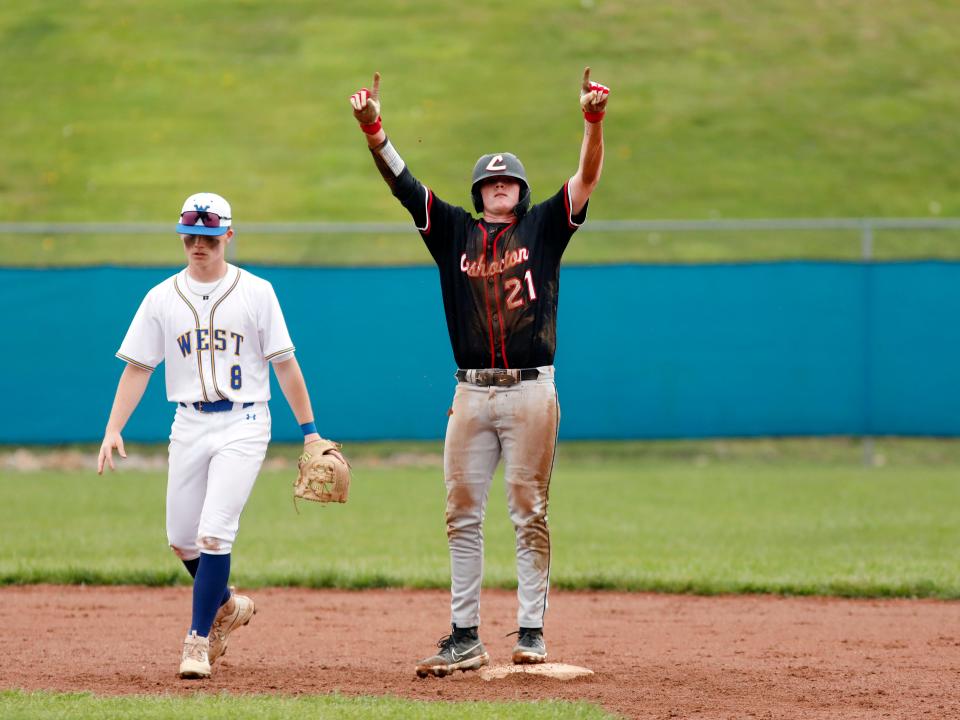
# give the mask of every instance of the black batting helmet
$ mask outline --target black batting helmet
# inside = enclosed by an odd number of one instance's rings
[[[513,153],[492,153],[481,156],[476,163],[472,175],[471,193],[474,206],[477,212],[483,212],[483,204],[479,186],[485,179],[502,176],[514,178],[520,182],[521,187],[519,200],[514,209],[514,213],[519,219],[529,207],[531,194],[524,167],[518,158]]]

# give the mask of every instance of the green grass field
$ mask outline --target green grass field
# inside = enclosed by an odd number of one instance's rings
[[[956,482],[960,442],[878,439],[874,467],[864,467],[859,443],[840,439],[803,440],[607,442],[561,443],[551,493],[554,587],[717,593],[744,592],[960,598],[960,568],[955,550],[960,542],[960,487]],[[350,503],[332,508],[302,503],[300,516],[293,511],[290,486],[293,470],[263,473],[245,513],[234,557],[234,579],[239,586],[278,585],[361,588],[379,586],[448,587],[448,562],[443,524],[443,490],[437,443],[377,443],[350,447],[355,469]],[[129,470],[101,478],[87,471],[4,472],[0,476],[0,583],[186,583],[187,575],[166,547],[163,525],[164,476],[159,472]],[[238,718],[379,717],[550,719],[611,717],[595,706],[560,702],[426,703],[390,698],[319,696],[222,695],[113,697],[0,690],[0,714],[5,718],[180,718],[197,714]],[[512,538],[500,476],[491,494],[486,527],[486,585],[508,587],[514,584]],[[130,456],[163,456],[162,446],[130,446]],[[270,457],[294,458],[297,448],[273,445]],[[350,548],[349,552],[316,553],[316,548]],[[41,460],[49,461],[51,450],[38,449]],[[398,453],[406,453],[406,465],[396,463]],[[75,447],[93,457],[94,447]]]
[[[598,720],[614,717],[591,704],[556,701],[516,702],[461,702],[447,703],[412,701],[393,698],[351,698],[339,696],[301,696],[297,697],[212,695],[200,694],[190,697],[98,697],[88,694],[25,693],[15,691],[0,691],[0,714],[7,720],[58,720],[62,718],[114,718],[118,720],[180,720],[185,717],[227,717],[237,720],[318,720],[383,718],[387,720],[403,720],[414,717],[424,720],[486,720],[492,717],[537,720]]]
[[[952,68],[959,46],[960,5],[942,0],[848,0],[837,2],[715,0],[693,3],[499,1],[481,4],[329,2],[319,6],[284,0],[268,3],[215,0],[199,12],[194,4],[49,0],[43,3],[8,3],[0,7],[0,91],[4,99],[0,129],[0,221],[170,221],[184,196],[199,188],[215,189],[232,200],[240,230],[247,221],[406,221],[373,167],[346,100],[377,69],[382,71],[385,126],[413,170],[447,200],[467,203],[467,179],[475,157],[494,148],[512,148],[525,160],[537,200],[557,188],[576,168],[581,126],[575,93],[584,64],[612,88],[604,179],[594,198],[591,218],[666,218],[960,215],[960,166],[951,161],[960,101]],[[719,259],[847,253],[847,240],[804,235],[802,240],[697,238],[684,242],[646,236],[599,235],[571,248],[572,261]],[[428,262],[417,238],[272,238],[241,235],[243,261],[343,263]],[[0,237],[0,255],[5,263],[176,262],[176,238],[47,238]],[[928,254],[957,256],[955,233],[918,240]],[[891,254],[916,254],[915,236],[885,242]]]
[[[960,598],[960,565],[954,550],[960,542],[960,487],[956,482],[956,448],[937,454],[935,443],[916,443],[911,451],[895,449],[884,467],[864,468],[856,449],[829,441],[777,448],[777,444],[721,445],[731,450],[713,451],[709,444],[598,445],[561,450],[551,489],[554,587],[713,593],[768,592],[777,593]],[[245,512],[235,553],[234,578],[240,586],[285,585],[356,588],[394,586],[447,588],[449,582],[441,470],[430,466],[391,467],[360,460],[347,506],[302,505],[297,516],[289,494],[292,471],[263,473]],[[88,472],[3,473],[0,480],[0,583],[58,582],[171,584],[189,578],[166,547],[163,516],[164,476],[156,472],[126,472],[102,478]],[[515,584],[512,529],[507,518],[502,481],[498,476],[491,494],[486,530],[486,585],[509,588]],[[351,551],[317,556],[310,548],[335,546]]]

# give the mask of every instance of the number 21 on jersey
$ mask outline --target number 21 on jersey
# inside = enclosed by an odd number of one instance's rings
[[[523,295],[524,283],[525,285],[531,302],[536,301],[537,297],[533,282],[531,270],[527,269],[523,277],[523,281],[518,278],[510,278],[506,280],[504,285],[507,296],[506,307],[511,310],[521,307],[526,303]]]

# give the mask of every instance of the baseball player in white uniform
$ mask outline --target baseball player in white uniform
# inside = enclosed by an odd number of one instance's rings
[[[187,259],[187,267],[151,289],[143,300],[116,355],[125,362],[99,455],[98,470],[102,474],[105,464],[114,469],[113,449],[126,458],[121,432],[141,398],[154,369],[163,361],[168,400],[177,404],[170,436],[166,516],[168,543],[194,578],[192,620],[183,648],[179,674],[182,678],[209,678],[212,663],[225,652],[229,633],[250,621],[256,609],[251,598],[234,593],[228,585],[232,547],[238,532],[239,520],[259,472],[271,435],[269,366],[272,362],[279,384],[304,433],[305,443],[319,439],[306,385],[272,284],[225,261],[225,250],[233,235],[230,204],[216,193],[198,193],[185,200],[177,227]]]

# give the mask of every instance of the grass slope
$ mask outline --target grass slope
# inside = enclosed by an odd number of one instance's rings
[[[960,541],[956,512],[960,499],[954,465],[905,465],[866,469],[851,461],[788,459],[770,463],[734,457],[716,464],[698,455],[689,463],[654,455],[648,459],[627,456],[601,463],[560,457],[551,489],[554,587],[717,593],[746,592],[960,598],[960,568],[953,550]],[[435,467],[366,467],[358,467],[349,505],[329,508],[306,504],[298,517],[291,506],[289,473],[264,473],[244,514],[234,562],[235,579],[240,586],[281,585],[358,588],[396,585],[444,588],[449,583],[441,470]],[[170,584],[188,579],[165,545],[163,514],[164,478],[157,472],[129,472],[101,478],[89,473],[46,473],[0,475],[0,583],[62,582]],[[494,479],[486,526],[486,585],[514,586],[513,531],[507,518],[501,478]],[[306,548],[350,548],[349,553],[329,553],[320,558]]]
[[[512,148],[526,161],[536,200],[546,197],[576,169],[581,129],[575,90],[584,64],[612,88],[605,174],[590,211],[593,218],[960,215],[960,166],[950,162],[960,101],[950,69],[959,49],[960,5],[942,0],[845,0],[834,2],[719,0],[689,3],[497,1],[478,5],[333,0],[320,5],[291,1],[213,0],[201,11],[184,0],[154,3],[49,0],[43,3],[6,3],[0,9],[0,94],[4,99],[0,129],[0,221],[168,221],[183,196],[199,188],[217,189],[233,201],[239,226],[245,221],[308,220],[406,221],[373,167],[345,99],[377,69],[382,70],[385,125],[412,169],[444,198],[466,204],[468,175],[476,156],[496,148]],[[4,238],[0,250],[7,262],[116,261],[164,262],[173,253],[157,239]],[[390,261],[400,238],[289,240],[247,236],[248,258],[335,263],[345,251],[365,263]],[[595,256],[622,258],[622,240],[601,235]],[[661,242],[644,236],[634,242],[640,248]],[[752,245],[731,249],[750,257]],[[394,260],[410,261],[405,248]]]

